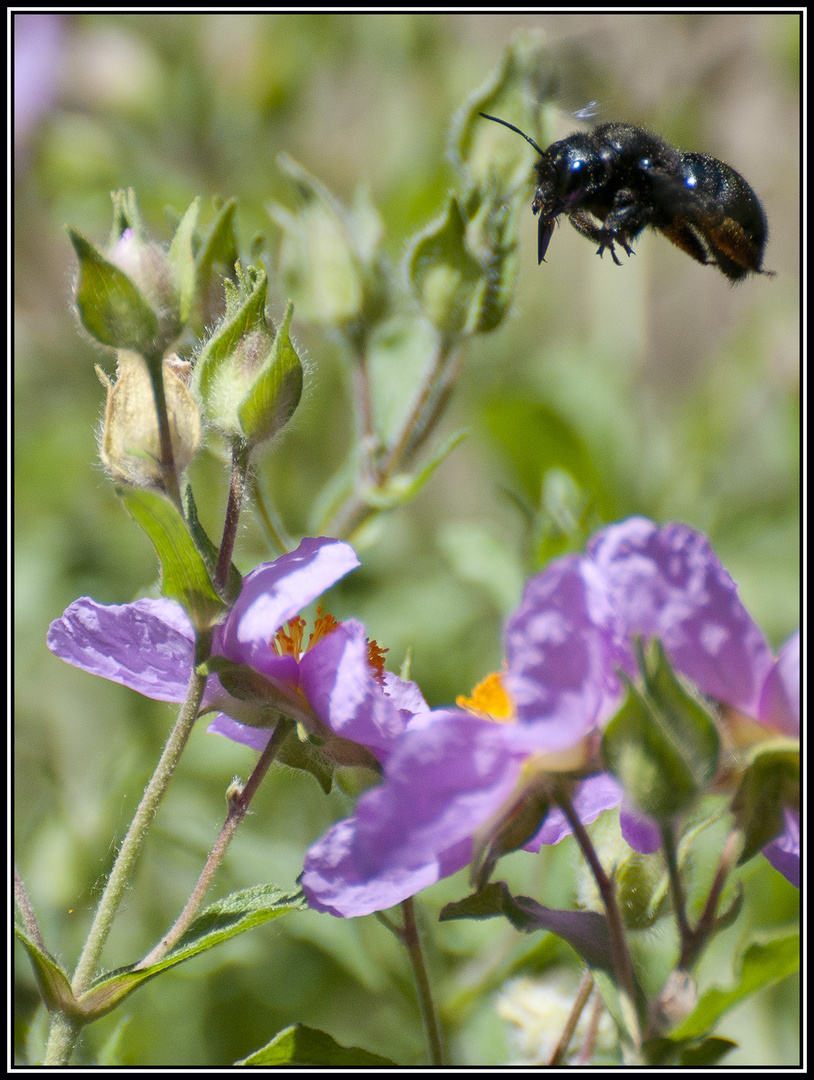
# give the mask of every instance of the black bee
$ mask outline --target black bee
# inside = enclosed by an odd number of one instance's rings
[[[543,150],[529,136],[505,121],[481,112],[482,117],[500,123],[523,136],[542,157],[535,166],[539,182],[531,208],[538,217],[538,262],[543,262],[558,216],[565,213],[576,230],[598,244],[599,256],[608,248],[615,263],[621,265],[613,245],[617,244],[629,255],[634,254],[630,244],[649,225],[701,264],[714,265],[733,282],[741,280],[750,272],[772,275],[761,267],[767,236],[767,220],[760,201],[743,177],[723,162],[705,154],[680,152],[660,137],[625,123],[602,123],[589,132],[575,133]]]

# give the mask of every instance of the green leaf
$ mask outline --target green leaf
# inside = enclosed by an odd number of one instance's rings
[[[238,257],[237,242],[234,227],[234,219],[237,203],[237,199],[231,198],[220,207],[216,218],[210,227],[196,257],[197,272],[200,286],[206,285],[214,265],[218,264],[230,268],[234,267]]]
[[[441,463],[469,434],[469,430],[465,429],[454,433],[439,442],[428,460],[418,472],[411,474],[402,473],[393,476],[386,484],[365,490],[365,500],[368,505],[380,510],[388,510],[408,502],[417,495]]]
[[[144,982],[169,969],[248,930],[292,911],[303,910],[306,906],[302,893],[286,894],[274,885],[260,885],[234,893],[206,908],[193,922],[174,948],[161,960],[142,969],[134,965],[107,973],[96,981],[78,1000],[78,1006],[87,1018],[94,1019],[110,1011]]]
[[[77,1017],[81,1012],[72,991],[68,977],[54,957],[37,945],[19,926],[15,925],[15,933],[26,949],[33,966],[40,994],[49,1012],[60,1012]]]
[[[127,230],[131,230],[135,236],[142,240],[146,240],[146,231],[138,205],[134,188],[120,189],[111,193],[113,205],[113,218],[109,245],[112,249]]]
[[[193,246],[201,201],[197,197],[186,211],[175,232],[168,254],[168,259],[179,294],[179,315],[181,328],[185,325],[190,315],[195,298],[197,280],[196,263]]]
[[[129,276],[102,256],[92,243],[69,227],[69,235],[79,260],[79,277],[75,293],[75,301],[82,324],[95,339],[105,345],[120,349],[132,349],[147,357],[154,351],[158,328],[157,315],[142,292]]]
[[[490,599],[498,611],[506,615],[517,606],[525,581],[525,573],[515,544],[504,536],[499,537],[487,526],[471,521],[450,521],[440,529],[437,541],[456,577],[468,585],[477,585]]]
[[[678,1064],[685,1067],[699,1068],[712,1066],[716,1064],[729,1052],[738,1047],[738,1043],[726,1038],[710,1037],[697,1044],[693,1044],[683,1048],[679,1056]]]
[[[492,398],[486,410],[486,422],[490,435],[510,463],[528,499],[535,505],[539,500],[544,478],[551,469],[558,468],[570,474],[581,488],[585,489],[597,498],[601,492],[601,484],[595,467],[583,442],[573,427],[548,405],[535,400],[515,395]]]
[[[674,1039],[689,1039],[706,1035],[723,1013],[754,993],[794,973],[799,968],[800,956],[799,932],[777,934],[772,940],[751,943],[744,953],[738,980],[732,988],[727,990],[711,989],[704,994],[693,1012],[670,1036]]]
[[[737,1048],[738,1044],[728,1039],[713,1036],[702,1040],[674,1040],[667,1038],[648,1040],[642,1047],[643,1056],[647,1064],[653,1067],[676,1065],[687,1067],[701,1068],[714,1066],[730,1051]]]
[[[146,489],[123,489],[119,492],[126,509],[152,541],[161,565],[161,588],[163,596],[176,600],[184,607],[198,633],[211,630],[224,608],[223,602],[213,588],[203,559],[196,548],[182,516],[172,501],[160,493]]]
[[[222,308],[224,280],[235,280],[235,266],[238,260],[238,248],[234,224],[237,202],[233,197],[220,207],[216,218],[205,234],[195,259],[195,296],[198,303],[194,311],[193,327],[198,337],[203,336],[203,328],[213,324]],[[215,275],[215,266],[221,268],[222,274]]]
[[[301,1024],[296,1024],[279,1032],[267,1045],[248,1057],[235,1063],[239,1065],[272,1067],[286,1065],[352,1069],[361,1068],[398,1068],[396,1062],[358,1047],[344,1047],[324,1031]]]
[[[601,914],[591,911],[573,911],[545,908],[530,897],[513,896],[505,882],[493,882],[463,900],[445,905],[440,912],[439,921],[463,918],[485,918],[503,915],[519,930],[528,933],[543,929],[553,932],[573,947],[591,968],[613,972],[613,967],[610,940],[606,919]]]

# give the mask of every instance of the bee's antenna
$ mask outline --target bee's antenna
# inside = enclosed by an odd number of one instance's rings
[[[537,152],[544,157],[544,152],[536,143],[532,138],[515,126],[502,119],[480,112],[479,115],[485,118],[503,125],[519,134],[530,143]]]

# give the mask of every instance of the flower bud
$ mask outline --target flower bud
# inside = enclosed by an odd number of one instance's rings
[[[107,389],[107,402],[99,447],[101,460],[105,468],[114,479],[136,486],[163,488],[159,432],[153,388],[145,360],[138,353],[120,349],[118,355],[116,380],[112,382],[97,365],[97,373]],[[174,356],[163,362],[164,387],[175,467],[180,473],[190,464],[198,448],[201,430],[199,411],[184,379],[185,365]]]
[[[352,236],[353,221],[322,184],[289,157],[281,155],[278,162],[296,184],[302,202],[296,214],[275,203],[269,208],[272,217],[283,232],[279,257],[280,277],[288,294],[293,299],[301,318],[324,325],[344,325],[357,318],[363,311],[364,285],[362,261]],[[371,231],[368,225],[363,230],[365,243],[369,242]]]
[[[181,331],[180,299],[179,290],[166,252],[160,244],[139,237],[133,229],[126,229],[108,253],[109,261],[125,273],[136,285],[156,315],[158,324],[157,343],[162,352],[175,341]]]
[[[265,271],[250,268],[241,274],[237,288],[227,281],[227,308],[225,316],[203,348],[195,367],[194,384],[207,420],[226,437],[255,444],[275,436],[292,416],[300,400],[303,382],[302,365],[289,337],[293,306],[289,304],[280,327],[275,331],[266,316],[265,309],[268,281]]]

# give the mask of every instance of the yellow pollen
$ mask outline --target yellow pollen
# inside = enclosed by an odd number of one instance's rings
[[[461,695],[455,700],[458,706],[481,717],[501,723],[514,721],[514,713],[513,704],[503,685],[500,673],[495,672],[487,676],[473,689],[471,698]]]

